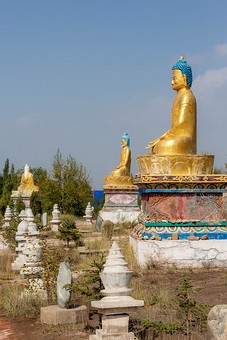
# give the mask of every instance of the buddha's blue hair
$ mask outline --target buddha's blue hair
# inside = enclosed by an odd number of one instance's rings
[[[172,68],[172,70],[179,70],[184,74],[186,75],[187,83],[187,84],[190,88],[192,84],[192,73],[191,66],[183,59],[184,60],[179,60]]]
[[[123,138],[126,142],[127,140],[128,147],[130,147],[130,139],[128,135],[128,133],[124,132],[123,136],[122,134],[122,140]]]

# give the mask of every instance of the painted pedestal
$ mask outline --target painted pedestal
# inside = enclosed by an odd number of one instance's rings
[[[22,192],[16,191],[12,191],[12,193],[11,197],[13,200],[14,209],[14,213],[19,213],[16,210],[16,205],[19,198],[22,198],[22,200],[25,206],[25,210],[28,210],[26,209],[30,208],[30,198],[32,194],[33,191],[26,191]]]
[[[136,220],[141,211],[138,205],[138,187],[134,185],[123,186],[113,185],[106,185],[102,188],[104,188],[105,197],[105,201],[104,205],[99,214],[102,220],[109,220],[114,223],[123,222],[132,222]]]
[[[227,265],[227,252],[223,252],[223,244],[217,242],[210,244],[211,240],[227,240],[227,221],[225,217],[225,209],[223,196],[227,191],[227,176],[217,175],[196,175],[192,176],[168,175],[157,175],[137,174],[134,179],[135,183],[139,186],[141,192],[142,204],[142,212],[139,218],[139,223],[133,231],[131,242],[137,255],[137,260],[142,265],[149,256],[154,258],[154,248],[156,249],[155,254],[162,254],[163,261],[167,263],[175,263],[179,264],[181,259],[185,258],[185,262],[189,266],[193,263],[194,268],[198,263],[198,255],[201,260],[200,267],[202,262],[215,259],[217,254],[221,255],[221,261],[215,261],[216,265]],[[213,257],[207,253],[207,246],[203,255],[204,242],[209,241],[209,247],[214,248],[215,256]],[[190,249],[186,252],[186,244],[182,247],[179,241],[185,241],[190,242],[199,241],[201,245],[197,244],[195,248],[193,244],[189,245]],[[149,240],[154,242],[149,245],[136,244],[136,240]],[[145,251],[147,255],[144,258],[141,254]],[[163,241],[167,241],[161,245],[159,241]],[[175,259],[177,253],[182,254]],[[168,241],[175,242],[174,245]],[[156,256],[157,261],[159,257]]]
[[[161,175],[152,176],[136,175],[135,182],[140,186],[142,201],[142,212],[140,219],[144,227],[141,237],[147,239],[153,236],[157,235],[163,238],[168,238],[177,233],[179,239],[186,239],[190,236],[194,236],[199,237],[206,236],[210,239],[227,239],[227,222],[224,212],[224,206],[223,193],[227,193],[227,176],[216,175],[188,176],[159,176]]]

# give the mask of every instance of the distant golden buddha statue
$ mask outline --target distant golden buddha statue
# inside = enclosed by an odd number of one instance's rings
[[[122,150],[120,156],[120,163],[116,167],[111,173],[110,176],[106,176],[105,179],[106,184],[113,185],[132,185],[133,183],[133,179],[130,174],[131,164],[131,156],[130,143],[130,139],[127,133],[124,133],[121,140],[121,144]]]
[[[114,171],[112,171],[111,176],[130,176],[131,160],[131,159],[130,140],[127,133],[124,133],[122,137],[121,142],[122,149],[120,157],[120,164],[116,167]]]
[[[192,72],[191,68],[184,59],[184,57],[180,57],[180,59],[172,68],[172,89],[178,92],[173,102],[171,122],[171,128],[158,138],[148,143],[147,149],[151,148],[153,154],[161,155],[196,154],[197,150],[196,121],[196,100],[190,88],[192,84]]]
[[[27,192],[38,191],[39,189],[39,187],[34,184],[34,178],[32,173],[30,173],[29,168],[30,167],[26,164],[24,168],[24,173],[22,174],[20,186],[18,187],[18,191],[21,192]]]

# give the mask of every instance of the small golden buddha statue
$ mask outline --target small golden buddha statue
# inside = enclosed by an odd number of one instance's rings
[[[24,168],[24,173],[22,174],[20,186],[18,187],[18,191],[21,192],[26,192],[39,191],[39,187],[34,184],[34,178],[32,173],[30,173],[29,168],[30,167],[26,164]]]
[[[105,177],[104,179],[106,184],[109,185],[125,186],[126,185],[133,185],[133,179],[131,175],[130,176],[131,162],[130,139],[127,133],[124,133],[121,139],[121,144],[122,150],[120,156],[120,163],[116,167],[111,173],[110,175]]]
[[[124,133],[122,137],[121,142],[122,149],[120,157],[120,164],[112,171],[111,176],[130,176],[131,158],[130,141],[129,137],[127,133]]]
[[[148,143],[147,149],[151,148],[153,154],[164,155],[196,154],[197,150],[196,121],[196,100],[190,88],[192,84],[192,72],[191,68],[184,59],[184,57],[180,57],[180,59],[172,68],[172,89],[178,92],[174,100],[172,109],[171,128],[158,138]]]

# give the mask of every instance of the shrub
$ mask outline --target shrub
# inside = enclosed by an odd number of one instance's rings
[[[76,284],[71,287],[74,292],[78,292],[83,295],[89,300],[98,300],[102,297],[101,290],[104,289],[100,276],[100,272],[103,270],[104,266],[106,260],[104,255],[102,254],[99,258],[95,259],[90,263],[89,268],[84,270],[84,275],[80,277],[80,279]]]
[[[76,225],[75,221],[65,220],[65,222],[63,222],[61,227],[59,227],[59,233],[58,238],[66,241],[67,245],[67,247],[69,247],[69,243],[70,241],[74,241],[76,245],[78,245],[80,244],[79,239],[80,241],[81,234],[77,228]]]
[[[186,325],[186,332],[188,339],[192,339],[192,329],[199,329],[200,332],[206,330],[207,320],[208,311],[211,306],[204,304],[199,302],[194,299],[194,294],[203,288],[194,287],[192,281],[186,277],[182,277],[179,284],[175,289],[176,293],[176,299],[175,301],[176,305],[176,309],[178,313],[178,317],[182,322],[182,324]]]

